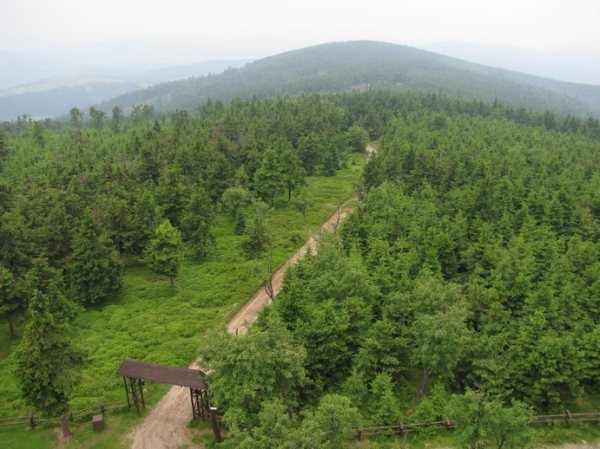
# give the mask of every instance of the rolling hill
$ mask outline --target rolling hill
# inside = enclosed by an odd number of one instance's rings
[[[157,110],[193,109],[208,99],[229,100],[238,97],[246,98],[338,92],[373,89],[416,90],[493,102],[497,100],[509,105],[543,111],[552,110],[559,114],[600,117],[600,86],[564,82],[476,64],[426,51],[400,45],[370,41],[355,41],[325,44],[288,52],[256,61],[242,68],[226,70],[223,74],[200,77],[166,83],[120,96],[99,105],[100,109],[109,110],[116,104],[126,110],[133,104],[153,104]]]

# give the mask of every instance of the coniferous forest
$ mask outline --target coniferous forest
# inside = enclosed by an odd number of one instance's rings
[[[87,123],[72,109],[70,123],[31,121],[4,124],[0,139],[0,313],[5,323],[0,350],[0,418],[35,410],[52,417],[101,399],[121,398],[122,381],[114,374],[123,357],[186,367],[199,354],[210,370],[211,391],[230,432],[223,447],[347,447],[355,428],[451,419],[458,423],[453,442],[458,447],[526,447],[545,435],[576,439],[564,428],[536,433],[528,424],[533,415],[565,411],[600,411],[600,198],[600,120],[584,119],[432,94],[368,91],[257,100],[208,101],[196,110],[158,116],[149,108],[127,116],[117,108],[110,118],[97,112]],[[318,235],[320,248],[287,271],[281,292],[245,335],[232,336],[219,329],[279,264],[340,204],[356,195],[347,205],[353,210],[335,233]],[[372,141],[378,152],[366,162],[365,143]],[[399,445],[392,437],[382,437],[372,446]],[[595,426],[577,431],[598,437]],[[431,438],[435,434],[424,429],[419,438]]]

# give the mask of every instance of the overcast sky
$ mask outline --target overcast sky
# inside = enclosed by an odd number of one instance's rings
[[[248,0],[0,0],[0,51],[89,44],[99,42],[127,40],[161,42],[185,42],[203,45],[211,57],[236,58],[256,58],[326,42],[368,39],[417,46],[452,40],[474,43],[499,44],[529,49],[600,53],[600,0]]]

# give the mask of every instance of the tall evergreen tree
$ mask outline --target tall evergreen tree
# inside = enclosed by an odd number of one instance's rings
[[[168,219],[165,219],[156,230],[154,239],[150,241],[145,253],[145,259],[150,270],[156,273],[170,277],[170,285],[174,288],[174,279],[178,274],[181,263],[185,256],[185,247],[182,241],[181,233],[177,229],[173,227]]]
[[[92,213],[88,211],[73,239],[73,251],[66,269],[72,299],[83,305],[102,303],[117,294],[122,288],[121,276],[123,265],[113,243],[102,231],[99,225],[93,217]]]
[[[36,259],[27,280],[32,293],[29,304],[30,322],[15,356],[16,360],[15,373],[19,387],[27,403],[48,416],[56,416],[68,410],[69,395],[76,381],[77,369],[85,363],[85,352],[73,343],[69,335],[68,319],[72,316],[74,309],[64,297],[59,288],[61,283],[56,272],[50,267],[45,259]]]
[[[210,248],[214,243],[215,239],[210,230],[213,220],[213,211],[210,198],[204,190],[200,188],[191,197],[185,209],[181,223],[181,230],[183,238],[189,248],[192,249],[197,256],[205,256]]]
[[[271,206],[273,206],[275,197],[283,192],[286,187],[286,184],[283,175],[283,170],[281,158],[274,149],[269,148],[265,151],[261,167],[255,172],[254,179],[254,187],[260,197]]]
[[[22,318],[27,308],[28,300],[23,279],[17,279],[11,271],[0,263],[0,317],[4,317],[8,321],[10,334],[12,338],[16,338],[15,327],[16,321]]]

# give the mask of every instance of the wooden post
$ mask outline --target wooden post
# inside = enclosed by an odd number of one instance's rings
[[[132,396],[132,400],[136,405],[137,410],[138,414],[140,413],[139,402],[137,395],[136,379],[132,378],[128,378],[130,379],[130,384]]]
[[[103,400],[100,401],[100,407],[101,413],[103,416],[105,411],[104,408],[105,406]]]
[[[197,410],[197,395],[196,398],[196,402],[194,399],[194,389],[192,388],[190,388],[190,396],[193,415],[192,419],[194,419],[196,418]]]
[[[357,438],[356,436],[357,440],[358,441],[362,441],[362,429],[359,429],[358,431]]]
[[[63,437],[67,439],[73,435],[70,431],[67,422],[67,420],[64,414],[61,417],[61,421],[62,431]]]
[[[127,379],[124,375],[123,377],[127,397],[127,401],[129,409],[130,409],[132,404],[131,403],[129,395],[129,391],[127,383]]]
[[[138,386],[142,402],[143,409],[145,410],[145,401],[143,392],[143,388],[144,382],[140,379],[138,379]]]
[[[210,413],[211,423],[215,437],[215,439],[217,443],[221,443],[221,439],[220,430],[217,422],[216,415],[217,408],[215,407],[211,407],[210,409]]]
[[[30,411],[29,414],[29,419],[32,430],[33,429],[35,425],[35,423],[33,411]]]

